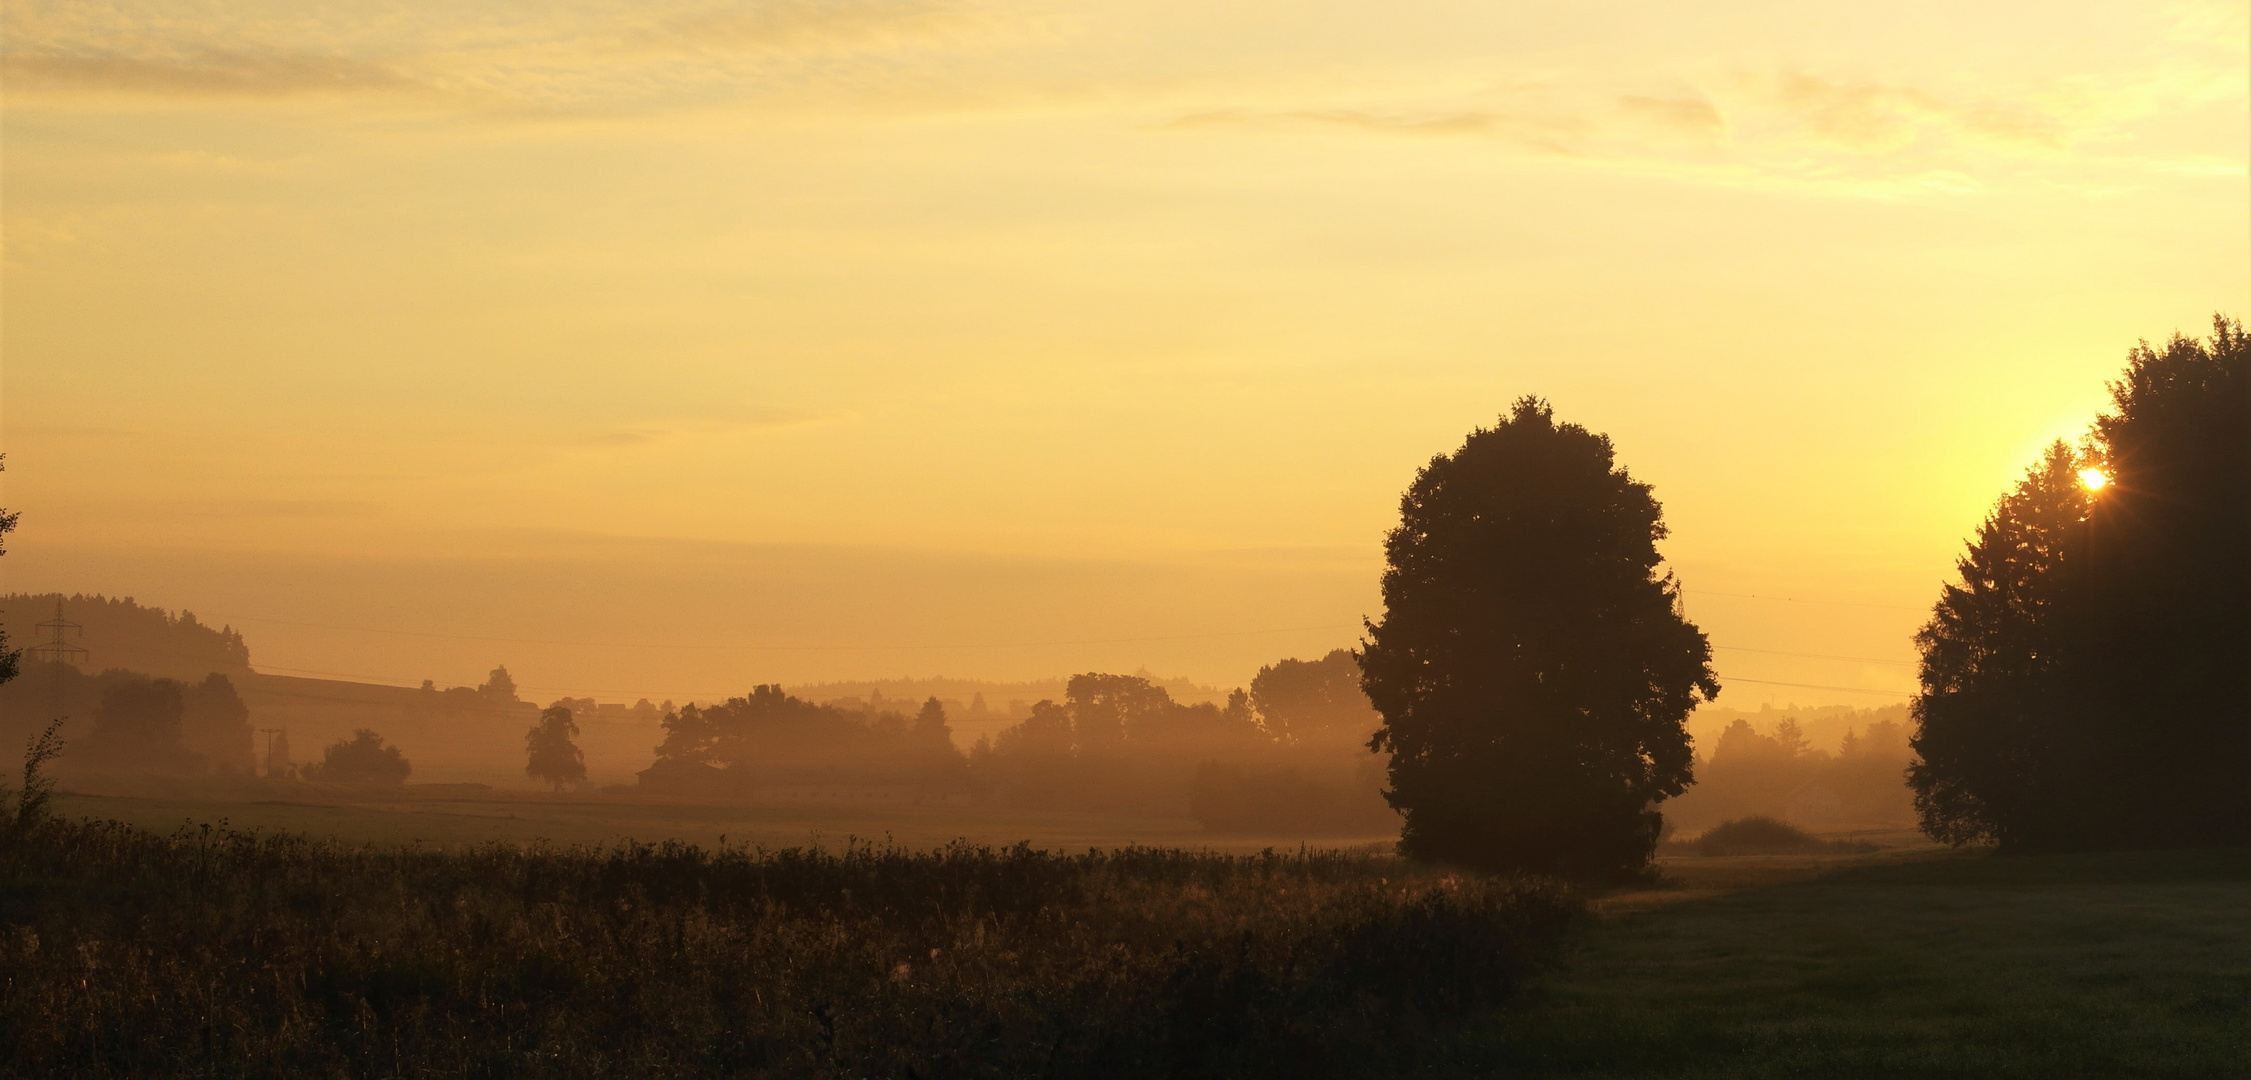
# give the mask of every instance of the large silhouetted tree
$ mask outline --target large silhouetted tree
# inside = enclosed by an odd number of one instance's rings
[[[2109,762],[2096,789],[2108,812],[2093,821],[2092,843],[2239,844],[2251,841],[2251,663],[2251,347],[2240,324],[2217,317],[2209,343],[2176,336],[2161,350],[2138,346],[2112,392],[2113,410],[2097,419],[2096,436],[2112,482],[2099,492],[2089,515],[2088,638],[2079,698],[2100,712],[2095,753]]]
[[[1993,513],[1961,562],[1962,583],[1948,588],[1918,640],[1924,655],[1912,780],[1928,833],[1950,841],[1990,840],[2027,849],[2251,842],[2251,787],[2242,777],[2251,755],[2251,488],[2251,383],[2240,324],[2218,318],[2210,342],[2176,336],[2162,348],[2136,347],[2083,453],[2057,447]],[[2080,483],[2079,469],[2103,469],[2109,482],[2091,492]]]
[[[1683,720],[1698,698],[1718,693],[1704,636],[1678,613],[1672,579],[1658,573],[1656,542],[1667,534],[1651,490],[1616,465],[1609,438],[1554,419],[1546,402],[1525,397],[1493,428],[1474,431],[1458,452],[1432,459],[1402,498],[1402,522],[1388,537],[1384,621],[1372,625],[1360,661],[1365,691],[1384,720],[1371,747],[1391,750],[1389,801],[1406,816],[1399,848],[1412,856],[1485,867],[1612,877],[1645,869],[1661,825],[1653,806],[1691,783],[1692,758]]]
[[[1946,587],[1929,623],[1917,634],[1924,691],[1912,708],[1921,728],[1913,743],[1919,757],[1908,772],[1925,832],[1942,841],[2025,840],[2025,831],[2056,827],[2086,791],[2085,733],[2065,730],[2083,716],[2066,706],[2062,669],[2071,647],[2067,568],[2085,548],[2088,492],[2079,475],[2083,458],[2059,440],[1996,507],[1958,562],[1959,583]]]
[[[527,760],[525,775],[550,783],[556,792],[584,780],[587,773],[583,753],[574,741],[580,730],[570,705],[560,702],[542,711],[538,723],[528,730],[526,738]]]

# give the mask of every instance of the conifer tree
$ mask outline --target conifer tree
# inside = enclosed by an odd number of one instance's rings
[[[1947,842],[1993,841],[2023,850],[2251,842],[2251,787],[2241,777],[2251,751],[2251,514],[2251,352],[2240,324],[2218,317],[2209,342],[2175,336],[2161,349],[2137,345],[2085,447],[2076,452],[2060,443],[1998,504],[1959,563],[1961,583],[1948,587],[1918,640],[1923,656],[1912,781],[1926,832]]]
[[[1960,581],[1945,588],[1929,623],[1918,633],[1923,691],[1912,707],[1920,726],[1909,776],[1926,834],[1945,842],[2021,842],[2060,825],[2072,799],[2084,793],[2086,761],[2072,749],[2086,740],[2065,730],[2072,719],[2061,675],[2071,620],[2065,565],[2085,546],[2087,493],[2079,475],[2083,458],[2059,440],[1996,507],[1957,564]]]

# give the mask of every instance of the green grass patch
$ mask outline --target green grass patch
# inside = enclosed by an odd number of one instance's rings
[[[1961,852],[1855,866],[1809,880],[1636,910],[1587,931],[1559,970],[1541,978],[1505,1014],[1436,1053],[1435,1070],[1453,1074],[1579,1077],[2251,1077],[2251,850],[2198,850],[2003,858]]]

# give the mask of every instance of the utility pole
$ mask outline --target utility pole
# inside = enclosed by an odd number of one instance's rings
[[[69,643],[67,639],[73,631],[82,639],[84,627],[63,617],[63,600],[58,596],[54,619],[38,624],[36,628],[45,633],[46,639],[24,650],[35,660],[51,664],[52,688],[50,717],[61,718],[63,709],[63,679],[61,665],[90,656],[88,649]]]
[[[268,779],[273,777],[273,752],[274,736],[284,733],[285,728],[258,728],[257,731],[265,736],[265,774]]]

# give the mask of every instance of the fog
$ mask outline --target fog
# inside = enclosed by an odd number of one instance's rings
[[[195,792],[201,783],[279,783],[306,797],[352,797],[341,774],[320,775],[332,750],[369,731],[410,766],[409,788],[507,792],[548,788],[589,798],[786,806],[1046,813],[1191,818],[1212,834],[1377,836],[1396,826],[1381,798],[1384,759],[1365,745],[1380,720],[1360,691],[1354,658],[1343,649],[1266,660],[1237,685],[1215,685],[1141,668],[1007,681],[938,676],[748,684],[735,693],[660,698],[541,694],[499,664],[474,681],[399,685],[261,671],[246,635],[191,614],[98,595],[20,594],[2,598],[14,640],[34,643],[54,635],[33,625],[64,614],[64,641],[88,652],[71,663],[32,661],[21,678],[0,688],[0,738],[17,743],[59,714],[76,748],[58,766],[79,788],[128,794]],[[1664,807],[1669,831],[1698,831],[1726,819],[1759,814],[1820,828],[1902,828],[1914,820],[1901,775],[1907,760],[1904,707],[1766,706],[1748,710],[1709,704],[1690,716],[1699,784]],[[568,711],[584,775],[555,784],[526,774],[526,734],[551,707]]]

